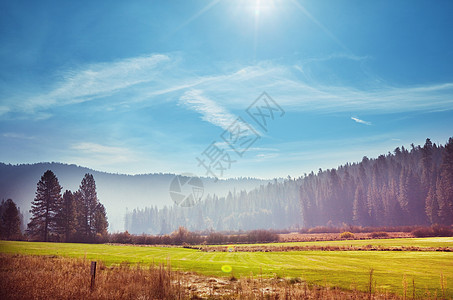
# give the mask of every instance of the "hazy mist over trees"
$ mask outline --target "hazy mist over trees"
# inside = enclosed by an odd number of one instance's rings
[[[192,207],[180,207],[170,202],[166,205],[158,205],[152,201],[149,205],[140,205],[141,201],[134,201],[135,194],[146,191],[142,188],[127,196],[127,191],[143,186],[151,190],[151,198],[160,197],[164,190],[168,198],[170,174],[132,176],[97,173],[107,187],[128,187],[115,198],[102,198],[103,203],[107,203],[123,216],[124,228],[112,232],[127,230],[131,233],[168,234],[182,226],[192,231],[231,231],[265,229],[296,229],[304,227],[356,225],[361,226],[388,226],[441,224],[448,225],[453,224],[453,137],[445,146],[433,144],[428,138],[423,146],[399,147],[385,155],[371,160],[365,156],[360,163],[348,163],[337,168],[312,172],[301,177],[267,181],[249,178],[224,180],[215,185],[208,179],[203,179],[206,187],[204,200]],[[107,234],[109,210],[99,201],[96,183],[92,174],[86,172],[75,193],[68,189],[63,193],[59,180],[52,171],[47,170],[38,182],[27,231],[30,236],[40,240],[80,241],[99,240]],[[34,169],[37,165],[14,166],[1,164],[1,170],[12,170],[9,181],[11,190],[20,190],[24,181],[31,180],[16,169]],[[9,201],[2,202],[2,216],[7,208],[12,213],[4,216],[12,224],[16,224],[14,206],[18,212],[19,218],[23,218],[15,202]],[[13,225],[14,232],[8,233],[2,228],[2,235],[10,236],[15,234],[17,226]],[[66,170],[74,167],[58,164],[42,164],[53,165]],[[74,177],[73,173],[66,171],[65,176]],[[2,192],[8,191],[2,182]],[[117,205],[119,196],[123,203]],[[221,194],[228,187],[230,192]],[[77,172],[86,169],[77,167]],[[213,192],[217,186],[219,193]]]
[[[215,195],[209,195],[198,205],[191,207],[182,207],[176,206],[160,208],[154,207],[134,210],[126,214],[126,229],[131,233],[143,233],[164,234],[172,232],[182,225],[191,231],[204,230],[228,231],[281,228],[298,228],[302,226],[298,192],[298,180],[287,180],[283,182],[269,183],[249,192],[244,191],[238,192],[234,191],[229,193],[226,197],[219,197]]]
[[[73,165],[57,163],[45,163],[14,165],[0,163],[0,199],[13,199],[24,215],[25,223],[29,221],[30,215],[31,203],[35,196],[36,184],[46,170],[52,170],[58,177],[60,185],[66,190],[77,191],[84,175],[88,173],[93,175],[96,180],[96,194],[103,204],[109,219],[109,232],[124,231],[124,216],[127,209],[140,208],[155,206],[159,208],[174,204],[169,194],[169,185],[175,174],[159,173],[136,175],[111,174]],[[220,180],[216,182],[211,178],[202,178],[204,186],[204,194],[215,194],[219,196],[226,196],[230,190],[245,190],[249,191],[269,181],[252,178],[243,178]]]
[[[249,192],[241,191],[233,191],[226,197],[208,196],[199,205],[188,208],[175,206],[162,208],[150,207],[135,209],[127,213],[125,218],[126,230],[132,233],[169,233],[183,225],[190,230],[227,230],[278,229],[323,226],[340,226],[344,225],[373,226],[426,225],[437,223],[449,225],[453,223],[453,141],[451,137],[445,146],[433,144],[428,138],[423,147],[411,145],[410,151],[403,147],[394,149],[393,153],[382,155],[375,159],[364,157],[360,163],[346,164],[335,169],[314,171],[303,177],[270,183]]]
[[[344,223],[365,226],[424,225],[440,223],[445,224],[453,224],[453,195],[452,191],[453,183],[453,141],[451,137],[445,146],[432,144],[428,138],[423,147],[412,145],[410,150],[403,148],[396,148],[392,154],[382,155],[375,159],[363,158],[362,162],[355,164],[347,164],[336,169],[321,171],[317,174],[311,173],[302,180],[300,193],[304,226],[309,227],[329,224],[338,225]]]

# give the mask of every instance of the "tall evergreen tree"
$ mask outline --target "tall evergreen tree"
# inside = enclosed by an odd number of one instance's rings
[[[56,215],[61,203],[61,187],[55,174],[48,169],[41,178],[37,185],[37,189],[35,198],[32,203],[32,208],[29,213],[32,213],[31,221],[28,225],[28,234],[33,237],[40,239],[48,242],[50,234],[56,233]]]
[[[344,215],[344,218],[347,224],[351,224],[353,220],[353,208],[355,188],[355,184],[354,180],[347,169],[345,169],[345,174],[342,181],[342,189],[341,198],[344,199],[344,207],[343,211]]]
[[[108,223],[105,208],[103,204],[99,203],[98,203],[96,207],[94,218],[94,226],[96,235],[101,237],[105,237],[107,234]]]
[[[81,209],[79,212],[81,216],[80,221],[80,228],[82,235],[85,239],[89,239],[94,237],[96,232],[95,223],[95,219],[96,209],[99,202],[97,197],[96,186],[95,181],[93,175],[89,174],[85,174],[83,179],[79,188]]]
[[[432,183],[433,160],[432,158],[433,152],[433,145],[430,139],[428,138],[427,138],[424,146],[422,149],[422,179],[423,195],[426,199],[426,197],[429,191],[429,189]]]
[[[333,222],[333,223],[337,225],[341,224],[342,220],[344,220],[344,210],[345,208],[342,202],[340,197],[341,187],[340,179],[335,169],[329,170],[329,176],[327,190],[327,198],[326,200],[330,203],[326,207],[329,216],[330,216],[329,220]]]
[[[383,225],[383,222],[385,219],[383,201],[382,188],[384,185],[381,179],[381,175],[377,163],[373,166],[372,171],[371,182],[368,191],[368,206],[371,224],[372,226]],[[382,155],[381,157],[378,159],[382,159]]]
[[[76,204],[75,199],[73,194],[70,190],[66,190],[64,194],[63,193],[63,198],[58,213],[56,217],[57,221],[58,232],[63,235],[64,241],[68,242],[72,240],[76,232],[77,226],[77,215]]]
[[[400,175],[399,180],[399,188],[398,199],[399,205],[401,209],[400,224],[408,225],[409,220],[409,207],[408,209],[409,203],[409,197],[408,182],[407,169],[403,168]]]
[[[425,210],[425,202],[423,188],[418,176],[414,172],[410,171],[407,177],[407,190],[408,204],[407,208],[408,208],[409,216],[408,225],[425,225],[427,220]]]
[[[430,223],[431,224],[435,224],[439,223],[439,206],[437,198],[436,187],[436,183],[435,185],[430,187],[426,200],[425,209],[426,214]]]
[[[366,202],[366,198],[365,194],[361,185],[358,185],[356,189],[354,198],[353,207],[353,221],[355,225],[368,225],[369,217],[368,210]]]
[[[21,235],[20,227],[21,225],[20,213],[16,205],[12,199],[7,199],[7,201],[2,201],[0,211],[1,212],[0,219],[0,237],[6,239],[12,239],[19,238]]]
[[[74,208],[75,206],[76,214],[76,234],[77,239],[81,239],[81,238],[84,234],[85,230],[84,232],[85,227],[83,226],[84,222],[84,215],[82,212],[84,209],[84,205],[82,197],[80,190],[76,190],[78,191],[73,192]]]
[[[397,199],[398,197],[398,192],[397,179],[393,177],[390,181],[389,186],[387,190],[387,202],[385,203],[386,207],[386,224],[393,226],[398,225],[399,225],[399,221],[401,217],[401,212],[402,214],[401,208]]]
[[[445,151],[443,157],[441,168],[440,179],[437,186],[437,197],[439,204],[439,214],[441,222],[448,225],[453,223],[453,138],[450,138],[448,142],[445,146]]]

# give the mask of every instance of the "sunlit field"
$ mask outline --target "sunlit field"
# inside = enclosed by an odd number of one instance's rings
[[[0,1],[0,300],[25,299],[233,300],[347,300],[453,299],[453,1],[262,0]]]
[[[272,277],[299,278],[311,284],[339,287],[345,289],[355,289],[366,291],[369,285],[370,272],[373,268],[373,279],[377,291],[404,294],[412,294],[415,285],[415,293],[420,296],[433,295],[442,295],[442,290],[448,297],[453,297],[453,252],[425,251],[305,251],[271,252],[208,252],[178,247],[158,247],[92,244],[38,243],[0,241],[0,252],[14,254],[59,256],[101,261],[107,266],[117,265],[126,262],[132,265],[139,264],[143,266],[169,262],[174,270],[192,271],[203,275],[223,277],[245,277],[250,276],[268,278]],[[425,238],[419,239],[350,241],[327,242],[317,242],[313,244],[327,244],[338,243],[347,245],[354,244],[358,245],[362,243],[388,246],[409,245],[420,247],[452,247],[452,238]]]

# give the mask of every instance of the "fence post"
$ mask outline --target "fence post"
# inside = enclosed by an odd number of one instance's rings
[[[91,264],[91,285],[90,287],[92,292],[94,290],[95,284],[96,267],[96,261],[92,261]]]

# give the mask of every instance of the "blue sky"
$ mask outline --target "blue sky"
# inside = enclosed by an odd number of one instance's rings
[[[453,1],[338,1],[256,0],[182,1],[1,1],[0,7],[0,161],[13,164],[53,161],[80,165],[103,171],[129,174],[163,172],[206,174],[196,159],[214,142],[235,161],[224,172],[223,177],[248,176],[266,178],[293,176],[360,160],[363,156],[376,157],[402,145],[423,144],[427,137],[443,145],[452,134],[453,120]],[[220,136],[239,117],[261,136],[240,158]],[[264,90],[286,113],[269,121],[266,133],[245,111]]]

